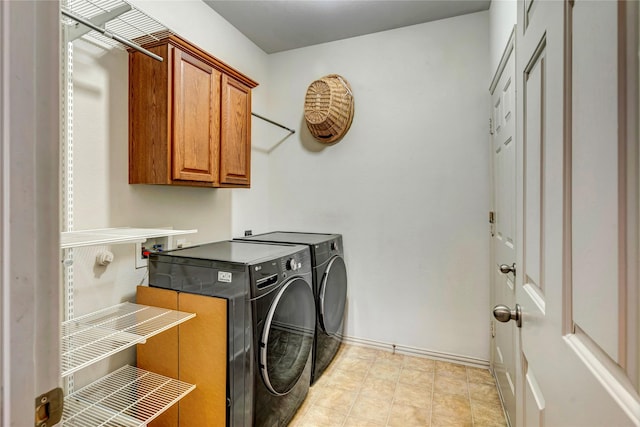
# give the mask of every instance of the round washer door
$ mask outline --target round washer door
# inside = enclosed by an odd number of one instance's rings
[[[312,291],[308,283],[300,278],[293,278],[284,284],[277,294],[267,314],[260,344],[260,368],[265,385],[273,394],[280,395],[288,393],[296,384],[305,369],[313,344],[315,321],[315,305]]]
[[[342,325],[346,303],[347,287],[347,280],[346,267],[343,258],[339,256],[335,256],[329,261],[321,282],[319,297],[319,316],[320,324],[324,332],[330,335],[336,335],[341,332]]]

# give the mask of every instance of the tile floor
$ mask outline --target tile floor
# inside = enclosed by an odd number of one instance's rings
[[[344,344],[331,364],[319,380],[311,387],[308,396],[292,421],[289,427],[394,426],[467,426],[481,427],[507,426],[493,377],[487,370],[428,359],[401,355],[374,349]]]

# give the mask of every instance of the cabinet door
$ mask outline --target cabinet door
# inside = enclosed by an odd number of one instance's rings
[[[222,127],[221,144],[220,183],[245,186],[249,186],[250,182],[251,128],[251,93],[248,87],[226,75],[222,75]]]
[[[180,293],[178,298],[180,311],[196,313],[196,317],[178,326],[179,332],[179,377],[181,381],[190,382],[196,385],[196,389],[179,402],[180,426],[226,426],[226,405],[227,329],[227,300],[219,298],[185,293]]]
[[[217,184],[219,175],[219,154],[220,120],[219,116],[220,106],[220,81],[221,73],[206,63],[174,47],[173,66],[173,139],[172,143],[173,175],[173,180],[197,181]]]
[[[174,327],[150,338],[143,344],[137,345],[137,367],[175,379],[179,379],[178,361],[178,328]],[[178,311],[178,292],[174,291],[144,286],[137,286],[136,303],[146,305],[159,307]],[[150,423],[148,427],[178,427],[178,404],[174,404]]]

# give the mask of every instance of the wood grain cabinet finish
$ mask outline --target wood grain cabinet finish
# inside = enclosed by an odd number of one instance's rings
[[[235,184],[248,186],[250,182],[250,145],[244,143],[250,134],[251,114],[251,93],[249,87],[223,74],[222,79],[222,126],[221,149],[221,171],[220,175],[222,184]]]
[[[197,295],[144,286],[138,286],[136,303],[195,313],[196,317],[185,322],[177,327],[148,339],[146,344],[137,346],[137,365],[141,368],[196,385],[194,390],[150,423],[148,427],[163,427],[224,426],[226,422],[227,328],[227,299]]]
[[[144,47],[165,59],[161,63],[133,50],[129,55],[129,184],[156,184],[216,187],[250,187],[251,121],[251,90],[257,83],[239,72],[177,36],[172,36]]]

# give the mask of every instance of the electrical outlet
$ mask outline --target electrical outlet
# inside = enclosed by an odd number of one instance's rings
[[[244,232],[244,236],[251,236],[252,234],[252,230],[245,230]]]

